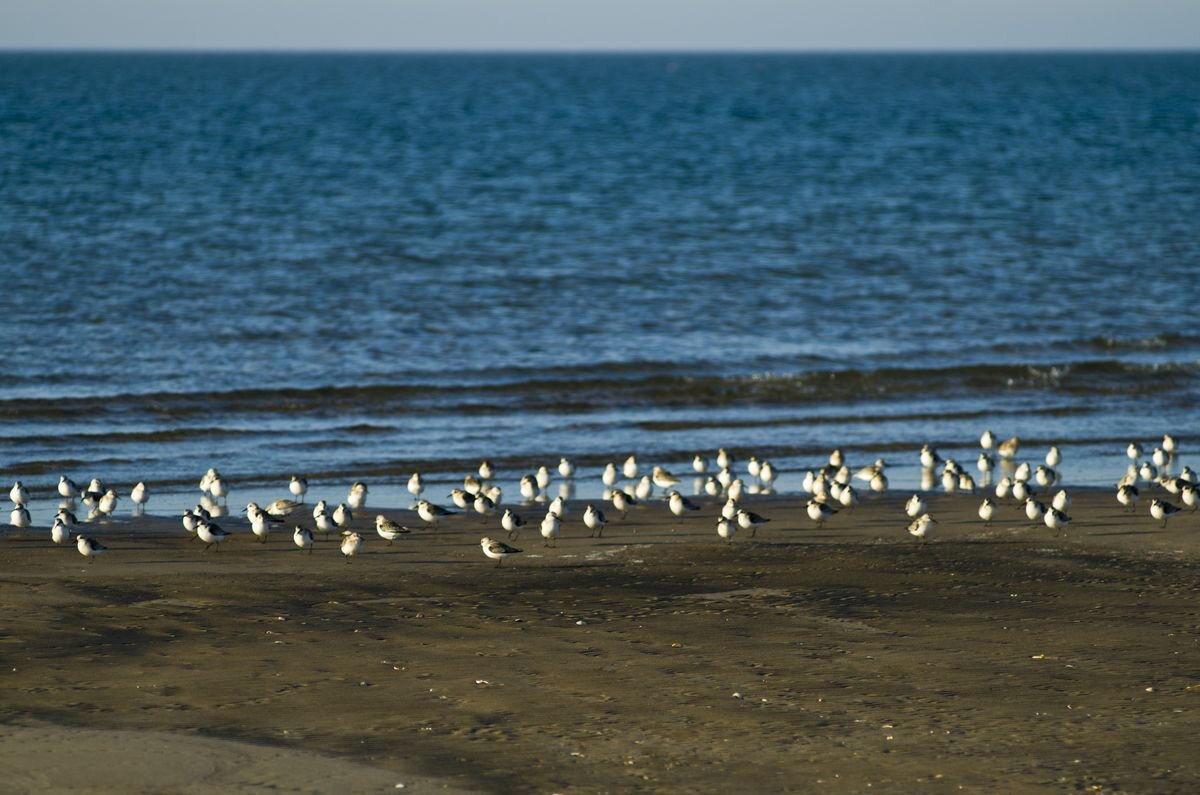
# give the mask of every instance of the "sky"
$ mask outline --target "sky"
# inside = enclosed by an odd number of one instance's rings
[[[419,50],[787,50],[1200,49],[1200,0],[0,0],[0,49]]]

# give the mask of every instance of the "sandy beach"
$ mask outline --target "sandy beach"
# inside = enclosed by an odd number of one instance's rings
[[[926,544],[906,536],[901,493],[877,497],[815,529],[797,497],[758,497],[748,507],[773,520],[753,538],[722,544],[714,532],[715,503],[679,521],[660,502],[640,507],[593,540],[581,523],[582,504],[573,503],[557,548],[545,548],[532,526],[514,543],[526,550],[497,569],[479,553],[479,537],[504,533],[474,517],[456,517],[437,531],[422,529],[388,547],[373,531],[374,509],[354,521],[367,540],[364,554],[346,565],[332,537],[304,555],[282,529],[259,546],[239,519],[221,520],[235,535],[217,552],[203,553],[173,518],[128,519],[94,527],[110,551],[91,566],[71,548],[55,548],[46,529],[2,532],[1,791],[150,792],[384,792],[577,792],[658,791],[1196,792],[1200,785],[1194,750],[1200,681],[1196,666],[1199,517],[1181,514],[1164,531],[1145,511],[1126,515],[1108,492],[1076,492],[1066,535],[1027,523],[1010,501],[989,529],[974,515],[979,496],[929,496],[938,524]],[[406,511],[383,510],[416,528],[421,522]]]

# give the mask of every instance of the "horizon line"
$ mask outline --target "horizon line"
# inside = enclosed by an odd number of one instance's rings
[[[653,48],[352,48],[322,47],[221,47],[201,46],[169,47],[133,45],[127,46],[0,46],[0,54],[115,54],[274,55],[506,55],[669,55],[673,56],[704,55],[1027,55],[1082,54],[1200,54],[1200,46],[1110,46],[1098,47],[1065,45],[1052,47],[1022,46],[987,48],[954,47],[936,48],[832,48]]]

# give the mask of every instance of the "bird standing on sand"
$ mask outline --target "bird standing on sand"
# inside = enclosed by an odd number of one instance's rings
[[[643,476],[634,489],[634,493],[636,498],[641,501],[649,500],[653,493],[653,484],[650,476]]]
[[[9,493],[10,499],[13,504],[17,506],[27,505],[29,498],[29,492],[18,479],[13,485]]]
[[[611,495],[611,500],[613,508],[621,513],[621,519],[625,520],[631,507],[637,504],[637,500],[622,489],[614,489]]]
[[[376,528],[378,535],[387,541],[389,546],[402,535],[410,533],[410,529],[382,515],[377,515],[376,520]]]
[[[919,540],[924,541],[929,531],[936,522],[927,512],[912,521],[907,528],[907,532]]]
[[[983,450],[990,450],[996,445],[996,435],[990,430],[985,430],[980,437],[980,445]]]
[[[107,551],[107,548],[94,539],[89,536],[83,535],[78,535],[76,541],[77,549],[81,555],[89,559],[89,563],[94,563],[95,558]]]
[[[65,524],[62,520],[56,518],[51,529],[51,538],[54,544],[61,545],[70,541],[71,534],[69,526]]]
[[[115,511],[120,498],[113,489],[108,489],[102,496],[98,502],[96,510],[102,515],[109,516]]]
[[[26,528],[30,526],[31,522],[31,517],[27,508],[23,505],[16,505],[10,513],[10,524],[15,527],[20,528]]]
[[[496,507],[493,501],[482,493],[475,496],[472,506],[474,511],[481,516],[485,523],[488,517],[494,515],[496,511]]]
[[[488,537],[483,537],[480,542],[481,548],[487,558],[497,560],[497,568],[500,567],[505,558],[512,555],[520,554],[522,550],[508,545],[502,542],[494,540]]]
[[[343,537],[340,547],[346,563],[350,564],[350,559],[361,551],[364,543],[360,534],[356,532],[350,532]]]
[[[293,474],[290,479],[289,488],[290,493],[299,499],[299,502],[303,503],[305,495],[308,489],[308,482],[306,478],[302,476]]]
[[[328,511],[323,511],[313,516],[316,530],[322,533],[326,536],[331,532],[337,528],[337,525]]]
[[[738,530],[738,522],[722,517],[717,520],[717,533],[719,537],[726,541],[727,544],[731,542]]]
[[[422,476],[419,472],[414,472],[408,481],[407,486],[408,492],[415,498],[419,498],[425,488]]]
[[[771,520],[753,512],[743,509],[739,509],[737,513],[737,523],[740,528],[751,530],[750,536],[754,538],[758,527],[770,522]]]
[[[544,539],[544,546],[556,546],[556,539],[560,531],[561,525],[561,520],[559,516],[552,512],[548,512],[541,522],[540,532]]]
[[[347,528],[350,522],[354,519],[352,512],[346,504],[342,503],[333,511],[332,516],[334,523],[338,528],[343,529]]]
[[[672,514],[678,517],[684,516],[687,512],[699,510],[699,506],[684,497],[677,491],[672,490],[668,495],[669,501],[669,508]]]
[[[347,497],[347,503],[352,510],[360,510],[365,506],[369,490],[367,484],[362,481],[356,481],[349,489]]]
[[[635,454],[631,454],[626,460],[623,465],[622,471],[625,478],[631,480],[637,477],[639,469],[637,459]]]
[[[1161,527],[1165,529],[1168,519],[1181,512],[1182,509],[1164,500],[1154,499],[1151,504],[1150,513],[1153,518],[1161,521]]]
[[[59,495],[65,499],[73,500],[79,495],[80,491],[79,485],[65,475],[61,475],[60,480],[57,487]]]
[[[665,491],[673,488],[679,484],[679,478],[675,476],[664,468],[660,466],[653,467],[651,477],[654,484]]]
[[[606,518],[602,511],[590,504],[586,506],[583,516],[583,523],[588,527],[591,532],[591,537],[602,537],[603,530],[607,522]]]
[[[1047,527],[1053,530],[1061,530],[1065,531],[1072,518],[1062,511],[1052,506],[1045,512],[1044,521]]]
[[[996,508],[996,504],[991,498],[984,498],[978,510],[979,517],[984,521],[986,526],[990,526],[994,516]]]
[[[217,525],[207,521],[201,521],[197,526],[197,537],[206,544],[203,551],[207,552],[212,546],[216,546],[219,553],[219,544],[225,540],[229,534]]]
[[[495,475],[495,466],[488,460],[483,460],[478,467],[478,474],[481,480],[485,481],[489,481],[493,479]]]
[[[456,513],[425,500],[420,500],[417,505],[417,512],[419,517],[427,523],[432,525],[436,528],[443,519]]]
[[[905,512],[910,518],[914,518],[926,512],[926,501],[918,494],[913,494],[906,503],[905,508]]]
[[[268,515],[278,518],[285,518],[301,506],[300,504],[290,499],[277,499],[267,505],[264,509]]]
[[[1038,501],[1032,497],[1028,497],[1025,501],[1025,511],[1027,518],[1031,521],[1036,523],[1043,520],[1046,512],[1046,508],[1044,504]]]
[[[506,509],[501,520],[501,526],[507,533],[510,540],[515,539],[519,534],[520,530],[525,524],[524,519],[510,509]]]
[[[314,543],[314,538],[311,531],[298,525],[294,527],[293,540],[297,547],[303,550],[307,548],[310,555],[312,554]]]
[[[997,451],[1001,458],[1011,459],[1015,457],[1019,450],[1020,442],[1018,437],[1014,436],[1001,442],[997,446]]]
[[[265,543],[270,529],[270,517],[254,503],[249,503],[246,512],[251,525],[251,531],[256,538],[261,543]]]
[[[1132,511],[1136,511],[1136,506],[1139,496],[1139,492],[1135,485],[1129,484],[1121,484],[1117,490],[1116,497],[1119,503]]]
[[[707,473],[708,469],[708,461],[700,454],[695,455],[692,463],[693,471],[697,474],[703,475]]]
[[[832,516],[836,515],[837,511],[823,502],[811,498],[806,504],[806,510],[809,517],[816,522],[817,527],[822,527],[825,521]]]
[[[557,468],[561,476],[565,479],[570,479],[574,477],[576,468],[574,462],[568,458],[562,457]]]
[[[144,482],[138,482],[131,491],[130,497],[137,507],[136,510],[140,513],[144,513],[144,507],[149,498],[149,492]]]

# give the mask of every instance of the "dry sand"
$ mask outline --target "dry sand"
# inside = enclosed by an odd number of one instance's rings
[[[6,531],[1,538],[0,787],[3,791],[168,792],[360,792],[407,791],[577,792],[658,791],[1197,792],[1200,685],[1197,627],[1200,622],[1200,515],[1181,515],[1164,531],[1143,512],[1124,515],[1109,493],[1077,493],[1066,536],[1026,523],[1009,504],[991,529],[974,517],[978,498],[934,496],[929,507],[940,522],[928,544],[906,537],[901,494],[878,498],[816,530],[795,498],[759,498],[750,507],[774,520],[753,539],[722,545],[714,533],[715,503],[679,522],[660,504],[644,506],[590,540],[574,503],[557,549],[544,549],[533,527],[518,542],[527,552],[494,569],[477,547],[486,527],[475,517],[458,517],[438,531],[421,530],[389,547],[371,531],[365,555],[345,565],[332,539],[307,557],[281,531],[259,546],[235,519],[222,524],[238,533],[219,553],[204,554],[173,519],[136,519],[97,527],[110,552],[91,566],[71,548],[53,548],[47,531]],[[373,511],[355,525],[369,529]]]

